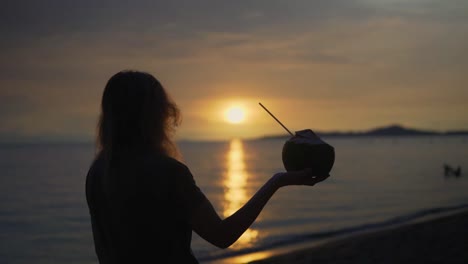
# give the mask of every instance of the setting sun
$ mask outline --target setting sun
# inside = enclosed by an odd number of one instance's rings
[[[245,118],[245,111],[243,108],[239,107],[235,106],[237,107],[231,107],[227,109],[225,113],[225,117],[226,121],[233,124],[237,124],[243,122]]]

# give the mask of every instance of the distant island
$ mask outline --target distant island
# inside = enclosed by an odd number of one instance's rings
[[[314,131],[318,136],[323,137],[367,137],[371,136],[375,137],[384,136],[427,136],[434,135],[443,136],[464,135],[468,135],[468,130],[458,130],[442,132],[427,130],[422,130],[410,128],[407,128],[401,125],[396,124],[383,127],[376,128],[365,131],[355,132],[356,131],[344,132],[328,132]],[[281,135],[274,135],[264,136],[259,139],[277,139],[288,138],[291,136],[287,134],[283,134]]]

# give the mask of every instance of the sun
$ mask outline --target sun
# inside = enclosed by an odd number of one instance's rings
[[[235,106],[228,108],[225,112],[225,117],[226,121],[233,124],[237,124],[242,123],[245,119],[245,111],[243,108],[236,106]]]

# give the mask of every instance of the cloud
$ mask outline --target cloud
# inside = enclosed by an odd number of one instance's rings
[[[81,134],[87,136],[94,131],[102,90],[107,79],[121,69],[137,69],[151,72],[160,79],[176,100],[219,100],[223,98],[287,98],[289,106],[324,103],[327,108],[335,106],[340,109],[327,110],[327,126],[349,128],[351,123],[366,119],[351,116],[365,115],[366,109],[374,111],[379,116],[397,119],[399,115],[391,115],[395,107],[409,111],[409,121],[430,120],[440,108],[444,108],[444,113],[455,117],[444,123],[448,127],[455,127],[459,123],[466,124],[460,112],[468,95],[466,71],[468,64],[466,48],[468,44],[468,4],[464,1],[335,0],[323,1],[147,1],[8,1],[0,11],[2,39],[0,46],[0,93],[2,130],[11,133],[26,131],[41,134]],[[341,123],[343,111],[347,111],[349,123]],[[188,103],[188,112],[195,111]],[[200,130],[193,121],[193,130]],[[368,117],[368,123],[377,119]]]

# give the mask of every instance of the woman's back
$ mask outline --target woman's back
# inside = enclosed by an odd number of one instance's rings
[[[185,263],[197,263],[190,250],[191,233],[192,229],[188,222],[188,215],[195,206],[205,198],[196,185],[191,174],[185,165],[167,156],[148,153],[113,155],[110,163],[101,153],[93,163],[87,175],[86,194],[91,216],[96,250],[100,263],[134,263],[138,261],[179,261]]]

